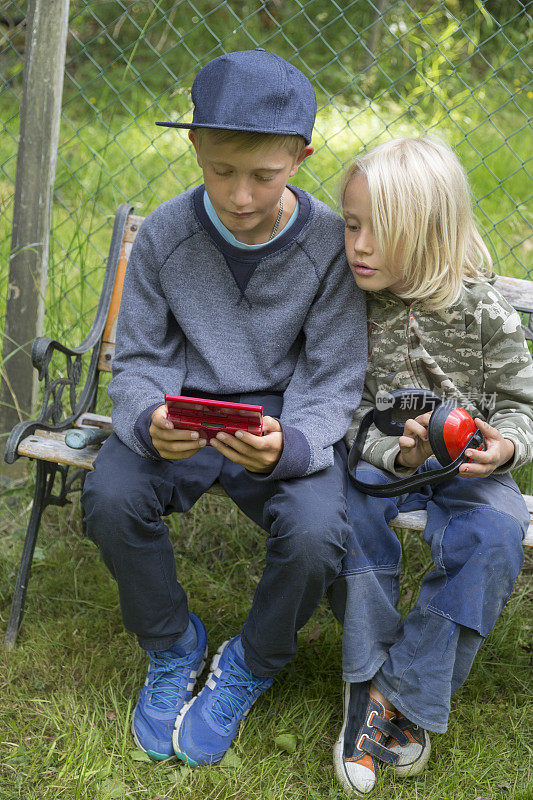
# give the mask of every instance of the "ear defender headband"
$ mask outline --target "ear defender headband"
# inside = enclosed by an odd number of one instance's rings
[[[458,473],[460,465],[469,460],[464,454],[467,448],[485,449],[484,437],[475,424],[474,420],[464,408],[445,402],[435,393],[418,389],[409,389],[388,392],[378,399],[378,405],[364,416],[348,456],[348,466],[350,477],[354,485],[364,493],[378,497],[393,497],[421,486],[440,482]],[[369,428],[373,423],[384,434],[398,436],[403,434],[405,420],[432,411],[428,428],[428,437],[433,453],[443,468],[382,485],[368,484],[356,479],[356,468],[361,456]]]

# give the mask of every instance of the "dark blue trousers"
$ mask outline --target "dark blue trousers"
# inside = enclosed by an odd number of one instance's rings
[[[377,498],[362,493],[350,483],[347,488],[347,511],[352,530],[346,544],[347,552],[339,579],[330,588],[330,599],[336,615],[343,624],[343,675],[345,680],[356,683],[370,680],[407,718],[431,731],[446,732],[451,696],[466,679],[481,643],[492,629],[511,592],[523,562],[522,540],[529,524],[529,515],[522,495],[509,473],[479,479],[457,477],[394,498]],[[424,537],[430,547],[434,567],[423,579],[417,601],[404,621],[396,608],[398,599],[401,552],[399,540],[387,523],[400,512],[427,509],[427,521]],[[395,476],[361,461],[357,474],[364,483],[389,483]],[[430,471],[440,465],[432,458],[418,472]]]
[[[258,676],[273,676],[294,656],[296,651],[296,633],[309,619],[329,586],[339,574],[345,550],[344,543],[350,529],[346,520],[345,479],[346,452],[343,445],[336,446],[334,466],[307,477],[276,482],[249,472],[225,458],[209,445],[189,459],[153,461],[139,456],[126,446],[113,434],[104,444],[85,483],[82,499],[88,536],[97,544],[108,568],[117,582],[124,626],[137,635],[140,646],[148,650],[166,650],[184,631],[188,624],[188,606],[186,594],[177,577],[174,555],[167,527],[161,519],[171,513],[186,511],[217,480],[241,510],[267,532],[265,567],[254,596],[252,606],[241,632],[247,666]],[[264,404],[266,415],[279,416],[282,398],[275,396],[234,396],[236,401]]]

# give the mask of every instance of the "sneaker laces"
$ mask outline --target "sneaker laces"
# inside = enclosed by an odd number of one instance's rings
[[[190,678],[190,673],[195,657],[195,652],[182,657],[177,657],[168,651],[149,651],[150,666],[147,677],[151,704],[156,709],[162,711],[174,711],[177,706],[177,700],[180,694],[186,691]]]
[[[209,712],[213,720],[223,729],[228,730],[234,720],[242,717],[253,699],[253,695],[257,689],[261,689],[266,682],[265,689],[272,682],[270,678],[255,678],[246,667],[242,667],[230,656],[228,660],[228,666],[224,676],[224,681],[218,683],[214,695],[213,704]]]

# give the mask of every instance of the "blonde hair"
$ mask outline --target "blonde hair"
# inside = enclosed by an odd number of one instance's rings
[[[345,174],[341,190],[342,201],[347,187],[354,177],[360,174],[366,178],[370,194],[372,223],[378,245],[388,261],[400,263],[405,290],[396,293],[403,299],[419,299],[431,310],[440,310],[453,304],[460,295],[463,281],[473,282],[484,280],[491,274],[492,260],[475,224],[470,190],[466,173],[452,149],[439,139],[425,135],[417,138],[399,138],[384,143],[356,158]]]
[[[203,128],[199,127],[192,129],[199,147],[208,137],[211,144],[219,144],[236,143],[245,150],[252,151],[267,145],[273,149],[285,149],[292,156],[297,159],[305,145],[305,141],[302,136],[289,134],[271,134],[267,133]]]

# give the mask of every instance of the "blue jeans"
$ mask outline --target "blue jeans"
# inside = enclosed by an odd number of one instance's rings
[[[178,580],[172,544],[163,517],[173,512],[185,512],[217,480],[241,510],[269,534],[266,543],[266,564],[241,634],[247,666],[258,676],[274,676],[296,653],[296,632],[308,621],[330,584],[338,577],[345,552],[344,543],[350,530],[345,514],[346,452],[343,445],[336,446],[334,465],[310,476],[277,482],[266,480],[233,463],[211,447],[205,447],[189,459],[155,461],[141,457],[128,448],[113,434],[103,446],[95,461],[94,471],[87,475],[82,497],[87,533],[97,545],[108,568],[117,582],[123,621],[126,628],[136,634],[140,645],[146,650],[165,650],[183,633],[188,623],[188,604],[185,591]],[[267,415],[280,416],[282,398],[274,395],[247,395],[230,398],[237,401],[263,404]]]
[[[523,562],[522,540],[529,524],[529,514],[516,483],[508,473],[480,479],[467,479],[458,477],[393,498],[378,498],[363,494],[350,481],[347,490],[347,514],[352,528],[340,577],[328,591],[334,612],[343,625],[343,678],[351,682],[371,681],[409,719],[431,731],[446,732],[451,696],[466,679],[481,643],[492,629],[511,592]],[[423,578],[417,602],[404,621],[396,608],[399,592],[401,549],[397,536],[387,523],[401,511],[411,511],[427,509],[427,524],[423,535],[430,548],[435,568]],[[362,481],[379,484],[392,482],[395,476],[362,461],[356,474]],[[431,458],[418,471],[431,471],[440,465]]]

